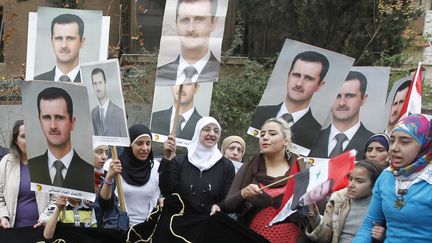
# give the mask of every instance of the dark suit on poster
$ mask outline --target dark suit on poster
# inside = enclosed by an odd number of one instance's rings
[[[124,116],[123,109],[113,103],[110,100],[106,112],[105,121],[105,125],[103,130],[100,121],[100,117],[99,106],[94,107],[92,110],[92,120],[94,131],[94,135],[99,136],[123,137],[127,137],[127,128],[124,120]]]
[[[168,109],[152,113],[151,130],[152,132],[164,135],[168,135],[170,132],[170,127],[171,115],[173,110],[172,107]],[[179,133],[177,130],[177,137],[182,139],[191,140],[195,131],[195,127],[197,123],[202,117],[194,107],[194,111],[191,116],[188,120],[183,128]]]
[[[160,86],[171,86],[175,85],[177,77],[177,68],[178,70],[180,56],[178,56],[176,60],[172,62],[159,67],[158,66],[155,85]],[[220,63],[213,54],[214,53],[210,52],[210,59],[204,67],[199,76],[196,82],[213,82],[217,81],[219,74]]]
[[[367,141],[374,133],[365,128],[365,126],[361,123],[359,128],[354,135],[344,150],[344,152],[353,149],[357,150],[356,160],[360,160],[364,159],[364,149]],[[328,144],[330,133],[331,125],[320,132],[313,146],[309,155],[311,157],[328,158]]]
[[[55,73],[55,69],[56,67],[53,68],[53,69],[49,71],[38,75],[33,78],[35,80],[39,80],[54,81]],[[80,76],[80,72],[78,72],[73,82],[81,82]]]
[[[75,151],[68,169],[66,173],[62,187],[65,188],[88,192],[94,193],[94,167],[79,157],[79,156]],[[30,159],[28,164],[31,175],[31,182],[43,184],[48,185],[52,185],[51,179],[48,166],[48,155],[47,150],[45,153],[39,156]]]
[[[315,139],[318,135],[320,131],[321,127],[320,123],[314,118],[312,113],[310,108],[307,113],[304,115],[291,126],[292,136],[292,142],[306,148],[311,148]],[[266,120],[276,117],[283,103],[271,106],[261,106],[257,107],[255,114],[252,121],[252,128],[260,129]]]

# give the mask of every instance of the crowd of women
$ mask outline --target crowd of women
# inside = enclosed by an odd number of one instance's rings
[[[9,154],[0,161],[0,228],[23,227],[45,227],[44,237],[50,238],[54,236],[58,220],[63,221],[59,211],[69,208],[83,211],[93,209],[93,216],[77,223],[77,218],[72,220],[72,225],[90,227],[94,226],[124,230],[131,226],[143,224],[156,220],[149,236],[153,242],[192,242],[197,232],[188,231],[201,222],[197,218],[223,213],[228,214],[239,223],[270,242],[429,242],[432,225],[426,220],[432,217],[432,125],[423,115],[412,115],[401,120],[389,134],[375,134],[367,141],[364,160],[356,162],[354,169],[347,175],[349,182],[347,187],[330,195],[322,211],[317,202],[303,207],[281,223],[269,227],[268,224],[281,204],[289,182],[280,180],[298,172],[306,167],[297,155],[291,151],[291,134],[289,126],[283,119],[273,118],[266,121],[261,128],[258,152],[250,161],[242,162],[246,149],[245,141],[241,137],[233,136],[225,138],[219,151],[218,146],[221,135],[221,127],[216,119],[205,116],[198,122],[192,139],[185,154],[176,154],[176,138],[170,134],[163,146],[163,158],[159,161],[153,157],[151,132],[145,125],[134,125],[129,130],[131,146],[124,149],[118,159],[109,159],[109,146],[94,144],[95,187],[97,195],[95,203],[88,203],[73,199],[30,190],[30,177],[27,161],[24,124],[19,120],[13,128]],[[120,196],[116,189],[119,182],[116,177],[121,181],[127,214],[123,214],[119,207]],[[173,214],[177,217],[174,231],[172,222]]]

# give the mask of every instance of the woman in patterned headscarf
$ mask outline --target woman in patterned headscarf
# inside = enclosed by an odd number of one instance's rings
[[[373,227],[374,223],[382,225],[385,221],[387,229],[385,242],[430,242],[430,233],[432,230],[432,224],[428,223],[432,216],[432,167],[431,163],[432,157],[432,131],[430,122],[423,115],[412,115],[405,118],[398,123],[391,132],[390,141],[390,167],[384,171],[378,179],[373,190],[373,195],[367,216],[364,221],[353,242],[371,242],[376,233]]]

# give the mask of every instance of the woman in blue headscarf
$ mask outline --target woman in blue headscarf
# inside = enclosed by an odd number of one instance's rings
[[[432,217],[432,167],[431,163],[432,157],[432,131],[430,122],[423,116],[418,114],[409,116],[397,123],[390,135],[390,167],[384,171],[378,179],[373,190],[373,194],[367,215],[353,242],[372,242],[373,238],[377,238],[376,233],[373,229],[374,224],[378,224],[383,225],[386,221],[386,235],[385,242],[430,242],[430,232],[432,232],[432,224],[429,222]]]

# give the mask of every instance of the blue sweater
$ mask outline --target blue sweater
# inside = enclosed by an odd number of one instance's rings
[[[386,238],[384,242],[399,242],[403,243],[410,242],[431,242],[432,222],[431,224],[432,214],[432,167],[428,166],[418,178],[414,180],[404,197],[406,205],[399,210],[394,207],[394,202],[397,197],[395,189],[396,179],[388,169],[384,171],[377,180],[373,190],[373,195],[369,206],[368,213],[362,225],[353,241],[355,243],[372,242],[371,231],[374,222],[382,225],[386,221]]]

